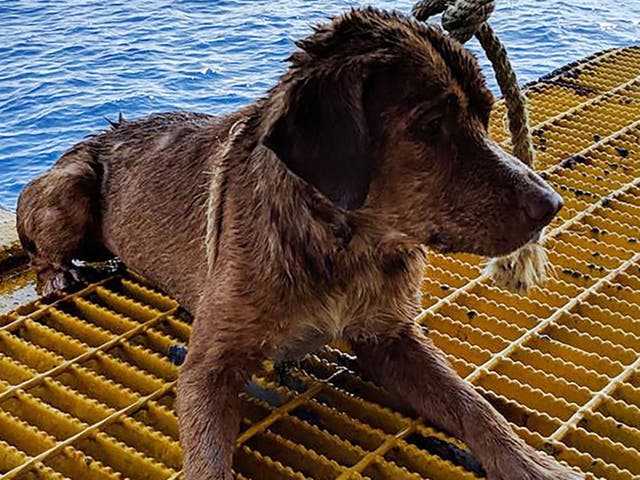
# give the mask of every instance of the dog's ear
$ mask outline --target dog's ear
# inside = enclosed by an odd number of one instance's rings
[[[282,109],[266,134],[264,142],[286,165],[290,170],[320,191],[336,205],[344,209],[353,210],[362,206],[368,193],[372,167],[370,153],[368,128],[363,106],[363,71],[337,69],[329,74],[319,74],[293,82],[286,93]]]

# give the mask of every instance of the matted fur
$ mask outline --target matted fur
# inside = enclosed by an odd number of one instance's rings
[[[315,33],[299,43],[288,70],[265,98],[225,117],[180,112],[152,115],[89,139],[67,152],[50,171],[27,186],[18,200],[19,235],[45,289],[64,284],[75,257],[91,257],[104,247],[180,301],[195,317],[187,358],[180,371],[177,406],[187,480],[230,480],[234,440],[240,421],[238,394],[264,359],[295,359],[338,337],[349,342],[370,377],[408,401],[418,414],[467,442],[492,480],[571,480],[583,478],[533,450],[514,434],[506,421],[471,386],[459,378],[413,317],[420,311],[420,286],[425,265],[425,245],[440,251],[465,251],[488,255],[506,255],[536,235],[561,206],[559,198],[542,179],[487,138],[487,123],[493,100],[472,54],[437,30],[393,13],[357,9],[316,28]]]
[[[227,137],[223,145],[220,149],[219,160],[213,163],[210,174],[210,181],[207,205],[207,221],[205,242],[207,257],[208,272],[212,273],[218,253],[218,243],[221,227],[221,213],[224,206],[223,201],[227,174],[226,169],[226,163],[233,143],[243,131],[245,127],[245,122],[241,119],[234,123],[229,130]]]

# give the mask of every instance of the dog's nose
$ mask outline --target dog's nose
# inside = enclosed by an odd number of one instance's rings
[[[529,219],[539,225],[544,226],[558,213],[563,206],[563,201],[561,196],[551,189],[547,188],[534,195],[529,195],[526,200],[524,206],[524,211]]]

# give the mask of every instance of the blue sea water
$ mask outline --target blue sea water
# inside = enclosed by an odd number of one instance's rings
[[[371,0],[367,3],[344,0],[313,1],[307,0],[113,0],[108,2],[93,0],[0,0],[0,205],[13,209],[23,184],[49,167],[62,152],[87,135],[107,127],[104,117],[115,119],[121,111],[128,119],[170,109],[185,109],[215,113],[226,113],[263,95],[286,66],[283,61],[293,49],[293,41],[310,33],[310,25],[354,6],[368,4],[409,13],[412,1]],[[498,0],[498,8],[490,21],[506,45],[522,83],[531,81],[555,68],[602,49],[640,43],[640,0],[609,0],[591,1],[569,0]],[[477,44],[471,42],[470,47],[487,64]]]

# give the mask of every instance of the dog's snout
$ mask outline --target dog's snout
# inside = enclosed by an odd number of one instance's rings
[[[532,195],[528,195],[524,202],[523,208],[528,218],[533,222],[541,226],[545,225],[559,212],[563,205],[563,201],[561,196],[553,190],[549,188],[544,188]]]

